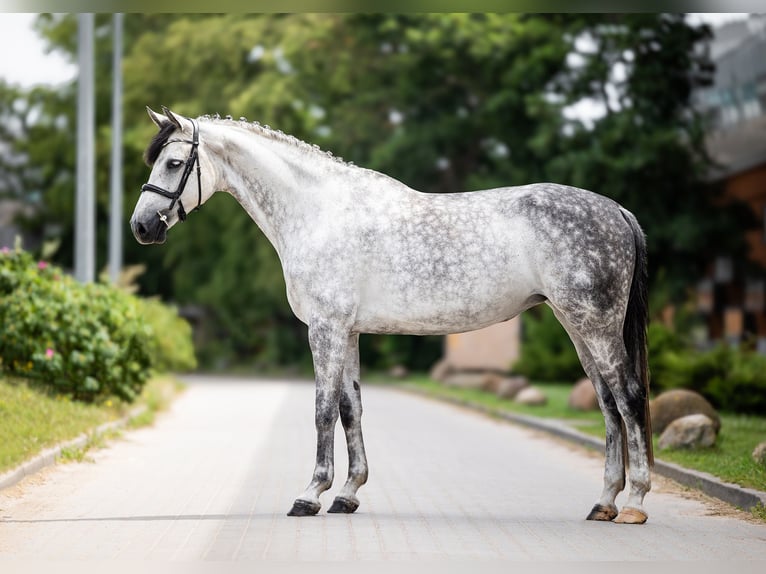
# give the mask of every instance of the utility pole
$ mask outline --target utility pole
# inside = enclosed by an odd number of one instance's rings
[[[94,13],[78,14],[78,59],[79,67],[77,113],[77,164],[75,238],[75,278],[82,283],[92,282],[95,277],[95,158],[94,56]]]
[[[112,138],[111,161],[109,245],[109,274],[112,285],[117,283],[122,266],[122,221],[123,213],[122,148],[122,80],[121,66],[123,39],[123,14],[116,12],[113,16],[113,66],[112,121]]]

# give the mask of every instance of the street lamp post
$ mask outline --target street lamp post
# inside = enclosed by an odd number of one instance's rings
[[[78,14],[78,59],[79,67],[77,113],[77,145],[75,237],[75,278],[82,283],[93,282],[95,275],[95,152],[94,59],[94,13]]]
[[[113,83],[112,106],[112,139],[111,162],[110,201],[109,250],[109,271],[110,279],[113,284],[117,283],[122,266],[122,219],[123,215],[122,184],[122,81],[121,64],[122,56],[123,14],[117,13],[113,17]]]

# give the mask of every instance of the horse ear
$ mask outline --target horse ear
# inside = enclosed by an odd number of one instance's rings
[[[167,120],[163,117],[155,112],[148,106],[146,106],[147,113],[153,122],[158,128],[162,128],[162,126]]]
[[[179,118],[175,115],[166,107],[162,105],[162,112],[166,115],[167,119],[173,123],[179,130],[179,131],[183,131],[183,126]]]

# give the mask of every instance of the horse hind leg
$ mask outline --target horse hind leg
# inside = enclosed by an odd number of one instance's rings
[[[587,516],[587,520],[604,521],[610,521],[617,517],[618,511],[615,502],[616,496],[625,488],[625,438],[623,432],[622,420],[614,398],[600,373],[595,361],[579,333],[570,325],[563,313],[549,304],[557,318],[569,335],[576,350],[584,371],[594,386],[597,396],[599,406],[605,420],[606,433],[605,452],[605,465],[602,494]]]
[[[621,523],[641,524],[645,522],[648,516],[643,507],[643,499],[651,487],[650,465],[651,461],[651,439],[649,421],[646,410],[647,390],[636,374],[633,363],[628,356],[621,332],[611,337],[601,335],[586,340],[586,344],[594,359],[596,365],[614,399],[615,404],[624,424],[625,437],[627,448],[630,485],[628,500],[614,521]]]
[[[339,405],[340,416],[346,439],[349,459],[348,478],[341,491],[336,497],[328,513],[352,513],[359,507],[359,501],[356,495],[359,488],[366,483],[368,475],[368,469],[361,427],[362,406],[359,382],[360,377],[358,335],[352,335],[349,340]]]

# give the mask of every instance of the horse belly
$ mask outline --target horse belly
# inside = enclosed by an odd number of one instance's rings
[[[533,290],[510,279],[500,284],[485,280],[481,285],[447,285],[437,282],[421,284],[421,289],[415,288],[402,292],[392,288],[391,283],[378,283],[365,289],[358,308],[354,330],[361,333],[431,335],[463,332],[478,329],[510,319],[540,301]]]

